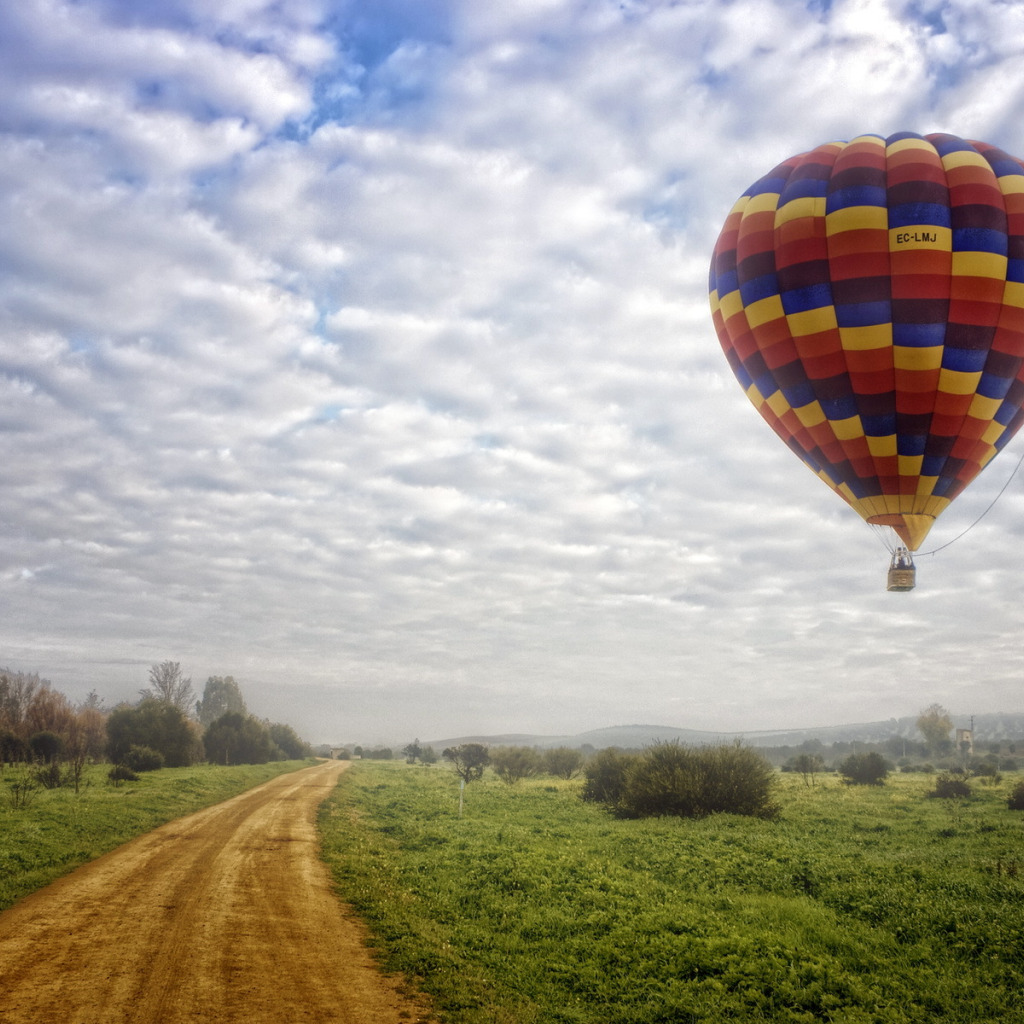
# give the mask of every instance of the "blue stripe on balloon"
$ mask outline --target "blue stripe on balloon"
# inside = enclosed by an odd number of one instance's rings
[[[924,202],[910,202],[890,206],[888,214],[888,225],[890,229],[920,225],[925,225],[946,228],[951,226],[949,207],[941,204]]]
[[[747,307],[760,300],[778,294],[778,283],[776,274],[764,274],[740,284],[739,289],[743,305]]]
[[[832,294],[830,285],[826,282],[822,282],[804,287],[783,291],[781,295],[784,311],[788,314],[794,314],[830,306],[832,302]]]
[[[1005,232],[983,227],[963,227],[954,229],[952,234],[953,242],[953,251],[958,252],[977,251],[1006,255],[1007,251],[1007,236]]]
[[[838,189],[828,194],[826,208],[826,214],[850,207],[869,206],[886,207],[886,189],[881,186],[862,184]]]
[[[855,327],[872,326],[887,323],[891,320],[891,304],[887,301],[870,302],[836,305],[837,322],[840,327]]]

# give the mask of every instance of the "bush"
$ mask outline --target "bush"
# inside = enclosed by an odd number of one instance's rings
[[[1008,799],[1008,808],[1011,810],[1020,810],[1024,811],[1024,781],[1018,783],[1012,791]]]
[[[585,779],[582,795],[583,800],[607,804],[612,807],[618,803],[625,785],[626,772],[636,759],[638,755],[626,754],[616,748],[607,748],[598,752],[585,767]]]
[[[10,782],[9,804],[12,809],[18,810],[27,808],[34,798],[37,788],[36,783],[30,779],[24,778]]]
[[[931,798],[956,799],[969,798],[971,794],[971,788],[965,777],[944,773],[936,779],[935,788],[926,795]]]
[[[36,781],[46,789],[56,789],[62,787],[65,781],[65,774],[59,762],[55,761],[51,761],[36,768],[34,772],[34,777]]]
[[[544,769],[550,775],[567,780],[574,778],[583,768],[583,754],[577,749],[562,746],[546,750],[542,756]]]
[[[729,813],[769,818],[778,814],[778,806],[771,801],[775,778],[775,770],[760,754],[739,744],[694,748],[688,748],[676,743],[659,743],[619,765],[622,770],[622,779],[617,798],[611,805],[620,817],[638,818],[664,815],[697,818],[716,813]],[[617,767],[610,761],[608,767]]]
[[[137,773],[159,770],[165,766],[165,759],[160,752],[145,746],[131,745],[124,759],[124,766]]]
[[[108,778],[116,787],[123,781],[138,781],[139,777],[137,773],[125,765],[115,765],[108,773]]]
[[[843,777],[844,782],[849,785],[869,785],[882,786],[889,772],[889,765],[881,755],[876,752],[854,753],[843,760],[838,767],[838,771]]]
[[[513,785],[520,780],[537,774],[541,766],[541,760],[536,751],[529,747],[523,746],[508,746],[496,748],[490,752],[490,764],[501,780],[509,785]]]

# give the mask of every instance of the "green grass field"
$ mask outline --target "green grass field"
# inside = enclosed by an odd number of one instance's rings
[[[188,768],[168,768],[140,775],[138,782],[125,782],[116,788],[106,782],[110,764],[87,767],[85,783],[78,794],[68,788],[34,790],[27,808],[12,808],[12,784],[26,778],[27,769],[5,767],[0,778],[0,909],[80,865],[161,824],[233,796],[278,775],[309,765],[308,760],[228,767],[203,764]]]
[[[467,788],[464,816],[458,819],[458,783],[448,768],[361,761],[348,772],[321,812],[324,850],[342,894],[369,922],[387,968],[417,977],[450,1024],[682,1024],[694,1021],[876,1022],[880,1024],[1019,1021],[1024,1017],[1024,814],[1007,810],[1006,796],[1017,776],[995,785],[974,784],[975,796],[960,804],[926,798],[933,776],[897,775],[882,788],[845,786],[829,775],[808,789],[798,775],[779,776],[780,819],[765,821],[721,815],[699,821],[667,819],[622,822],[579,800],[579,784],[534,779],[509,788],[490,775]]]

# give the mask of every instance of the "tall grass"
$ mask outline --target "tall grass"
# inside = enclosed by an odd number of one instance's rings
[[[579,784],[533,779],[511,789],[490,777],[467,788],[464,817],[457,818],[457,783],[445,768],[363,762],[347,773],[321,813],[324,850],[343,896],[367,918],[387,967],[417,977],[451,1023],[642,1024],[701,1021],[837,1022],[890,1024],[1018,1021],[1024,984],[1024,817],[1006,808],[1008,786],[979,788],[969,802],[926,799],[932,780],[902,776],[881,788],[843,786],[833,779],[806,788],[797,776],[780,778],[781,815],[774,822],[719,814],[696,822],[669,818],[621,822],[579,799]]]
[[[29,777],[28,769],[6,767],[0,777],[0,910],[72,869],[159,825],[235,795],[276,776],[310,764],[307,760],[230,767],[205,765],[143,773],[138,780],[113,788],[106,779],[111,765],[88,765],[79,794],[70,788],[31,790],[27,806],[17,806],[19,788]]]

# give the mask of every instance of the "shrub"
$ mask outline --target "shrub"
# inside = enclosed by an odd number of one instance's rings
[[[889,772],[889,766],[883,757],[876,752],[852,753],[839,764],[838,771],[843,777],[843,781],[849,785],[872,785],[881,786]]]
[[[778,813],[778,807],[771,800],[775,779],[774,769],[760,754],[739,744],[694,748],[688,748],[676,743],[660,743],[647,748],[641,755],[626,759],[618,765],[610,761],[606,767],[621,769],[621,782],[616,799],[611,804],[618,815],[631,818],[656,816],[703,817],[715,813],[729,813],[769,818]]]
[[[971,788],[965,777],[944,773],[936,779],[935,788],[926,795],[931,798],[956,799],[967,798],[971,796]]]
[[[115,765],[108,773],[108,779],[117,787],[123,781],[138,781],[139,777],[137,773],[125,765]]]
[[[509,785],[513,785],[520,780],[537,774],[541,766],[541,760],[536,751],[529,747],[523,746],[507,746],[496,748],[490,752],[490,764],[502,781]]]
[[[582,795],[583,800],[607,804],[612,807],[617,804],[624,788],[626,771],[636,759],[638,755],[626,754],[616,748],[605,748],[597,753],[585,767],[585,779]]]
[[[55,789],[59,788],[64,784],[65,776],[63,769],[59,762],[55,761],[51,761],[36,768],[34,772],[34,777],[36,781],[46,789]]]
[[[543,757],[544,770],[550,775],[567,780],[574,778],[583,768],[583,754],[577,749],[563,746],[549,749],[544,752]]]
[[[37,788],[35,782],[26,778],[12,781],[10,785],[9,802],[10,807],[15,810],[27,808],[34,798]]]
[[[124,760],[124,766],[137,773],[159,770],[165,766],[165,758],[160,752],[146,746],[132,745],[129,749]]]
[[[1008,808],[1011,810],[1024,810],[1024,781],[1018,783],[1012,791],[1008,799]]]

